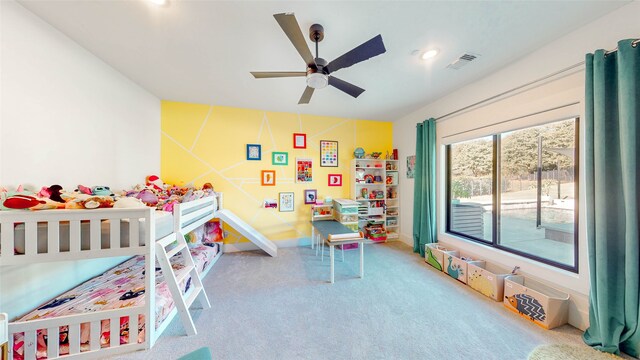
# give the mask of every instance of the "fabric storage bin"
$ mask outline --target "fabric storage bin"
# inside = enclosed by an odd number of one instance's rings
[[[504,291],[504,278],[509,275],[511,275],[510,271],[493,264],[484,262],[483,264],[469,263],[468,268],[467,283],[470,287],[484,295],[493,299],[496,301],[503,301]]]
[[[350,244],[345,244],[337,246],[339,248],[343,250],[351,250],[358,249],[359,244],[357,243],[352,243]]]
[[[546,329],[551,329],[567,323],[568,319],[568,306],[569,295],[558,290],[519,275],[510,275],[505,277],[504,290],[504,298],[503,303],[506,308],[514,312]]]
[[[485,262],[481,260],[474,260],[463,256],[459,257],[455,255],[451,254],[444,254],[444,262],[445,268],[442,270],[451,277],[461,282],[467,284],[468,264],[484,265]]]
[[[460,255],[457,250],[453,250],[447,249],[437,243],[425,244],[425,262],[437,269],[437,270],[444,271],[444,258],[445,254],[450,254],[456,256]]]

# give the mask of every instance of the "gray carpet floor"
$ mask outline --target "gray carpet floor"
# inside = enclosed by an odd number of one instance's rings
[[[209,346],[215,359],[524,359],[538,345],[552,343],[582,344],[580,331],[567,325],[550,331],[544,330],[504,309],[502,303],[495,302],[428,266],[411,248],[400,242],[366,245],[365,250],[365,277],[358,279],[358,251],[345,251],[345,262],[336,261],[336,283],[329,285],[329,263],[326,257],[323,263],[309,247],[279,249],[278,257],[272,258],[259,251],[225,254],[203,280],[213,309],[192,311],[198,331],[196,336],[186,337],[177,316],[152,350],[116,357],[120,359],[174,359],[203,346]]]

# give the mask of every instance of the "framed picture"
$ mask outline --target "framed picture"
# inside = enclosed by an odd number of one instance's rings
[[[296,158],[296,183],[307,183],[312,182],[313,176],[312,170],[313,164],[313,160],[309,158]]]
[[[306,189],[308,190],[304,190],[304,196],[305,204],[315,204],[317,199],[317,190],[313,189]]]
[[[290,212],[294,211],[294,193],[292,192],[283,192],[279,193],[279,211],[282,212]]]
[[[329,174],[328,177],[328,186],[342,186],[342,174]]]
[[[246,147],[246,159],[249,160],[261,160],[261,145],[257,144],[247,144]]]
[[[288,153],[286,152],[272,152],[272,165],[288,165]]]
[[[415,155],[411,155],[413,156],[407,156],[407,166],[406,175],[408,179],[412,179],[414,178],[415,170]]]
[[[306,134],[300,133],[294,133],[293,136],[293,147],[297,149],[306,149]]]
[[[336,141],[320,140],[320,167],[338,167],[338,142]]]
[[[275,170],[262,170],[261,173],[261,185],[264,186],[275,186],[276,182],[276,177]]]

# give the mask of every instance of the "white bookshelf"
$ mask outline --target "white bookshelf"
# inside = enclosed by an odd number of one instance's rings
[[[387,231],[387,240],[398,239],[399,227],[399,200],[398,196],[399,160],[373,159],[353,159],[351,163],[351,180],[350,197],[360,203],[358,222],[361,231],[367,223],[372,221],[383,224]]]

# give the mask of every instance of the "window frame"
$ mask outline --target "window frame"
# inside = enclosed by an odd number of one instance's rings
[[[499,187],[500,181],[500,150],[501,134],[512,130],[503,131],[492,135],[493,148],[492,181],[492,235],[491,240],[480,239],[451,229],[451,172],[452,168],[451,159],[451,144],[445,144],[445,182],[446,190],[445,194],[446,206],[445,233],[461,238],[504,251],[548,265],[575,273],[579,273],[579,192],[580,136],[580,117],[576,116],[566,119],[567,120],[573,119],[574,123],[574,184],[574,265],[572,266],[505,246],[500,243],[500,211],[501,191]],[[516,130],[521,130],[534,127],[547,125],[564,120],[556,120],[525,127]]]

